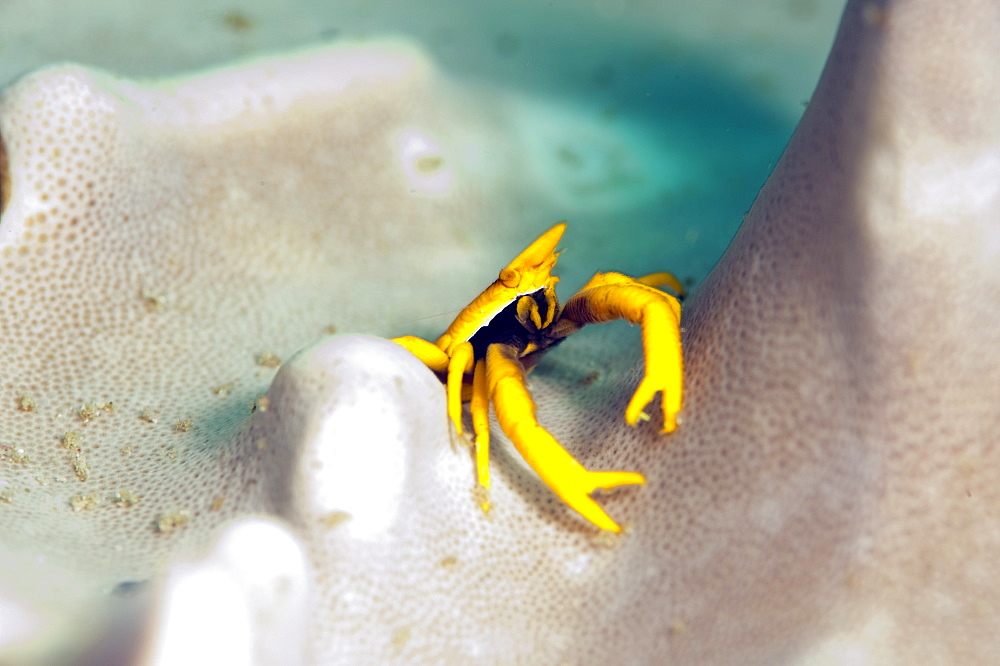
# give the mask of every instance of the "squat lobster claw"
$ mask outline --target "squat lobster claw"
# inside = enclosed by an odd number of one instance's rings
[[[587,471],[535,418],[535,405],[526,385],[525,368],[532,368],[542,353],[585,325],[623,319],[642,327],[646,374],[625,409],[625,419],[631,426],[649,417],[641,411],[660,392],[664,433],[674,431],[683,396],[683,361],[680,333],[681,308],[678,299],[656,287],[668,286],[682,294],[682,287],[672,275],[663,272],[636,279],[619,273],[598,273],[560,308],[554,288],[559,279],[551,274],[559,254],[554,251],[567,226],[563,222],[549,229],[509,263],[494,281],[461,312],[435,344],[411,335],[393,339],[445,378],[448,415],[458,433],[462,432],[462,403],[467,395],[474,429],[478,483],[487,492],[489,488],[489,406],[492,402],[500,426],[529,464],[561,499],[597,527],[619,533],[621,529],[589,495],[597,490],[645,483],[640,473],[620,471]]]

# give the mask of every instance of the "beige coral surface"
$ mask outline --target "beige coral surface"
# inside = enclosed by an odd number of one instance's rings
[[[440,292],[465,283],[474,295],[484,270],[524,244],[488,221],[516,218],[525,199],[544,217],[548,190],[515,166],[531,139],[518,128],[522,101],[454,85],[420,51],[398,41],[346,44],[181,80],[142,86],[79,68],[43,70],[6,91],[0,102],[0,131],[6,157],[0,237],[0,329],[5,351],[0,386],[4,614],[13,624],[79,651],[100,635],[102,650],[188,664],[178,647],[198,636],[213,654],[248,663],[526,662],[531,663],[988,663],[996,653],[1000,497],[995,482],[1000,390],[1000,227],[1000,86],[995,71],[1000,14],[990,2],[850,3],[819,87],[795,135],[725,257],[685,308],[687,395],[682,427],[672,436],[624,425],[620,415],[641,371],[637,334],[619,325],[583,332],[549,355],[531,378],[541,421],[589,467],[639,469],[649,482],[601,500],[630,530],[605,540],[560,504],[495,433],[493,513],[484,518],[473,501],[470,454],[447,430],[440,382],[403,350],[379,338],[327,332],[398,333],[441,304]],[[52,646],[9,653],[18,657],[52,655]],[[462,212],[486,208],[493,218],[462,217]],[[134,586],[160,570],[159,584]]]

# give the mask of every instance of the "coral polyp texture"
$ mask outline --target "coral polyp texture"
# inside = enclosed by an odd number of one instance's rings
[[[987,663],[1000,649],[995,627],[1000,595],[997,468],[1000,301],[1000,149],[999,16],[990,2],[850,2],[822,78],[798,128],[731,247],[684,309],[686,400],[676,434],[626,425],[621,413],[643,371],[637,334],[611,325],[551,352],[530,377],[541,420],[586,468],[639,470],[647,485],[600,500],[627,528],[617,537],[597,536],[533,475],[494,426],[492,511],[485,517],[476,502],[471,453],[449,433],[442,384],[414,356],[380,337],[407,332],[424,316],[468,303],[518,245],[561,216],[518,162],[525,142],[510,97],[449,80],[417,49],[397,42],[367,41],[250,63],[185,79],[138,84],[73,66],[42,70],[9,87],[0,99],[4,206],[0,223],[0,491],[2,656],[9,661],[112,654],[163,664],[186,663],[184,645],[215,641],[197,654],[260,663],[844,663]]]
[[[0,114],[10,193],[0,226],[0,331],[6,351],[2,369],[5,523],[8,547],[44,542],[50,554],[71,554],[75,563],[130,577],[146,575],[164,552],[198,540],[200,522],[219,523],[242,511],[263,507],[260,455],[276,443],[244,436],[245,425],[283,360],[338,326],[362,331],[381,318],[407,316],[400,297],[422,298],[402,283],[381,301],[362,303],[355,285],[376,279],[381,270],[380,247],[448,234],[442,225],[459,201],[477,196],[475,184],[446,200],[418,191],[426,176],[405,174],[403,161],[394,159],[411,124],[447,122],[428,62],[414,49],[389,45],[304,55],[187,81],[143,87],[75,67],[60,67],[29,76],[4,93]],[[446,241],[427,246],[424,256],[443,262],[455,245]],[[412,255],[391,258],[400,273],[421,274]],[[378,143],[367,151],[342,154],[361,134]],[[366,190],[383,193],[371,206],[349,194]],[[435,177],[462,168],[450,159]],[[321,142],[302,127],[324,127]]]

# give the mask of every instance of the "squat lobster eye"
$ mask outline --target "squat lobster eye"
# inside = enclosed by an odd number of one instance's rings
[[[597,490],[644,483],[643,476],[632,471],[594,472],[586,470],[535,419],[535,405],[526,385],[524,365],[533,366],[539,355],[585,325],[623,319],[642,326],[646,373],[625,409],[625,421],[634,426],[650,417],[641,410],[659,393],[663,416],[663,433],[673,431],[683,401],[683,361],[680,333],[681,308],[677,298],[655,287],[666,284],[680,292],[680,283],[670,274],[660,273],[636,279],[619,273],[598,273],[560,308],[553,289],[559,278],[550,275],[559,254],[554,250],[567,226],[562,222],[544,233],[501,271],[497,280],[461,311],[443,335],[434,344],[410,335],[394,339],[436,372],[446,373],[448,413],[458,433],[462,432],[462,398],[469,400],[475,438],[477,477],[484,492],[490,488],[488,457],[489,435],[489,404],[493,405],[500,426],[524,458],[561,499],[597,527],[615,532],[621,529],[589,495]],[[484,511],[489,507],[488,499],[482,501]]]
[[[500,273],[498,279],[505,287],[512,288],[516,288],[520,281],[520,274],[515,270],[508,268],[504,268]]]

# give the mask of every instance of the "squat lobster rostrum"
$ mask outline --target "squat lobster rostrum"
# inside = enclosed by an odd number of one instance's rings
[[[560,308],[554,288],[559,278],[551,275],[559,254],[554,251],[567,226],[561,222],[545,232],[500,272],[498,279],[463,309],[435,344],[410,335],[394,339],[446,379],[447,413],[459,435],[462,431],[462,403],[469,400],[474,434],[478,482],[485,492],[489,490],[489,403],[493,404],[497,420],[520,454],[559,497],[597,527],[619,533],[621,529],[589,495],[597,490],[644,483],[643,475],[634,472],[585,470],[536,419],[534,403],[526,385],[525,374],[545,351],[585,325],[623,319],[642,326],[645,374],[625,410],[625,421],[633,426],[649,417],[641,410],[660,392],[664,433],[673,431],[682,404],[683,366],[680,332],[681,308],[678,299],[656,287],[668,286],[682,294],[682,287],[672,275],[663,272],[636,279],[616,272],[597,273]]]

